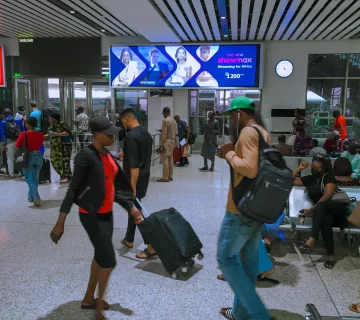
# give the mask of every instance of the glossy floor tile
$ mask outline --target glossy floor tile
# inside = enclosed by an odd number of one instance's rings
[[[199,172],[202,162],[200,155],[190,158],[190,167],[174,169],[174,182],[168,183],[153,182],[161,175],[161,168],[159,164],[152,168],[152,176],[147,196],[142,202],[150,213],[165,208],[174,207],[190,221],[203,243],[204,260],[196,261],[195,268],[175,281],[169,277],[158,258],[140,262],[135,256],[143,247],[141,235],[137,232],[134,248],[130,250],[119,244],[126,231],[127,213],[117,206],[115,210],[115,227],[113,240],[117,256],[117,266],[111,277],[107,297],[113,308],[107,314],[109,319],[200,320],[220,320],[219,309],[232,305],[233,294],[227,283],[217,280],[216,246],[218,232],[223,218],[229,183],[229,166],[223,161],[217,159],[214,172]],[[50,241],[49,233],[57,217],[59,208],[67,186],[61,186],[54,174],[52,184],[40,185],[40,191],[44,206],[35,210],[26,200],[27,187],[24,181],[9,181],[0,178],[1,201],[0,212],[0,320],[25,320],[44,319],[48,320],[91,319],[92,313],[79,308],[86,286],[93,249],[80,223],[75,205],[67,219],[65,233],[57,246]],[[353,315],[347,309],[349,303],[360,300],[360,260],[352,251],[342,247],[337,248],[339,262],[332,271],[323,267],[322,244],[312,256],[299,254],[292,242],[276,240],[271,254],[277,270],[272,278],[280,281],[278,285],[265,282],[258,283],[257,290],[273,316],[279,319],[293,320],[304,319],[305,304],[314,302],[323,316]]]

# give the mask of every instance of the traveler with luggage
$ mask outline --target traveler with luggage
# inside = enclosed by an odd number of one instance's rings
[[[50,139],[50,155],[51,163],[55,170],[59,175],[61,184],[68,183],[71,176],[71,169],[70,162],[72,150],[71,133],[70,127],[66,123],[61,121],[59,113],[52,113],[49,117],[50,127],[49,125],[48,134],[44,136]]]
[[[186,122],[180,119],[180,118],[177,114],[173,117],[177,124],[177,128],[179,141],[179,147],[178,145],[180,156],[180,162],[179,167],[184,167],[184,166],[189,164],[189,162],[188,158],[184,156],[184,151],[185,145],[181,146],[180,142],[184,139],[188,142],[188,137],[190,133],[190,130]]]
[[[116,257],[112,242],[113,226],[113,203],[117,202],[133,216],[134,223],[138,224],[142,220],[139,211],[133,207],[133,192],[129,180],[113,158],[111,154],[106,147],[111,146],[115,141],[114,136],[118,134],[119,128],[115,127],[106,117],[99,116],[90,120],[90,129],[94,136],[94,143],[86,147],[78,153],[74,161],[74,174],[69,188],[61,206],[58,220],[51,233],[51,240],[57,244],[63,234],[66,217],[74,203],[79,206],[79,214],[80,220],[94,247],[94,258],[92,262],[90,276],[86,293],[81,304],[81,309],[97,309],[96,320],[105,319],[102,310],[106,310],[111,306],[103,300],[109,277],[116,264]],[[98,298],[95,300],[95,290],[98,285]]]
[[[76,120],[75,119],[74,123],[77,127],[78,134],[80,145],[80,149],[82,149],[85,147],[86,135],[87,131],[88,133],[88,128],[89,118],[84,112],[84,108],[80,106],[79,108],[78,106]]]
[[[247,183],[255,179],[260,171],[259,162],[260,142],[266,141],[268,146],[270,142],[270,137],[266,130],[258,124],[255,118],[255,103],[246,97],[235,97],[232,101],[229,110],[224,114],[230,114],[232,125],[236,130],[235,144],[231,143],[226,143],[217,150],[219,158],[223,158],[229,163],[231,171],[231,184],[229,190],[225,216],[222,223],[218,240],[217,257],[218,264],[225,278],[235,294],[234,304],[232,308],[222,308],[220,312],[226,319],[254,319],[269,320],[270,316],[262,301],[257,294],[255,288],[258,270],[258,248],[261,237],[263,222],[255,220],[246,216],[237,208],[241,206],[235,199],[237,187],[242,186],[242,182]],[[281,215],[282,208],[275,220]],[[266,215],[266,208],[262,214]]]
[[[15,120],[12,116],[12,111],[9,109],[4,109],[3,113],[4,115],[4,120],[0,124],[0,139],[3,144],[3,150],[6,151],[7,163],[8,173],[7,178],[15,178],[15,164],[16,146],[16,142],[19,137],[21,132],[25,130],[23,124],[21,120]]]
[[[170,116],[170,108],[165,107],[162,113],[164,118],[162,122],[162,127],[160,139],[160,153],[162,165],[163,167],[162,178],[155,180],[158,182],[166,182],[173,181],[173,151],[175,147],[176,133],[176,129],[177,125],[175,120]]]
[[[333,231],[332,227],[337,224],[342,227],[345,221],[345,217],[348,212],[348,204],[351,202],[341,201],[336,201],[334,196],[337,192],[336,179],[333,173],[332,165],[330,160],[327,155],[318,154],[313,157],[311,165],[311,174],[297,179],[298,174],[309,166],[307,162],[302,162],[299,167],[293,172],[294,186],[302,186],[306,187],[307,194],[313,204],[312,208],[305,208],[302,210],[305,217],[311,215],[313,218],[311,234],[310,238],[302,245],[298,248],[303,252],[308,253],[313,251],[320,232],[321,231],[328,256],[327,260],[324,264],[325,268],[331,269],[335,266]]]
[[[28,201],[34,203],[34,206],[40,206],[41,200],[38,189],[40,171],[43,163],[43,157],[41,152],[41,148],[43,144],[44,138],[44,134],[40,131],[36,131],[35,129],[37,125],[37,119],[33,117],[26,118],[25,124],[27,131],[22,132],[17,140],[16,145],[16,149],[26,148],[26,162],[22,170],[27,184],[29,189],[28,194]]]
[[[139,203],[134,199],[138,198],[140,200],[145,197],[149,183],[153,140],[149,132],[140,125],[137,119],[135,110],[131,108],[127,108],[122,113],[120,117],[124,128],[127,132],[125,138],[123,151],[117,156],[123,160],[123,168],[124,172],[129,179],[133,190],[134,205],[140,210]],[[120,242],[130,249],[133,248],[136,226],[131,215],[129,215],[126,237]],[[148,244],[146,249],[135,256],[141,260],[156,255],[155,252],[151,245]],[[146,238],[144,240],[145,244],[147,244]]]

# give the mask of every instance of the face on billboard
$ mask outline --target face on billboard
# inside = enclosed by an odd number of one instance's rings
[[[160,87],[177,88],[182,87],[193,88],[200,87],[204,88],[259,87],[260,45],[248,44],[250,45],[176,45],[111,47],[109,56],[110,62],[110,86],[115,87]],[[121,50],[125,50],[123,55],[119,55]]]

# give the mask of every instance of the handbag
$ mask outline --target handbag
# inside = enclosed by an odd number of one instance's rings
[[[340,202],[348,204],[352,203],[350,198],[345,191],[340,189],[337,186],[334,194],[331,200],[333,201]],[[327,173],[323,175],[321,183],[321,191],[324,195],[325,188],[323,180],[327,174]]]
[[[191,146],[187,144],[187,145],[184,146],[183,158],[184,157],[191,157]]]
[[[28,166],[29,155],[28,148],[28,142],[27,140],[28,138],[26,133],[24,133],[24,142],[21,148],[20,150],[19,148],[17,159],[16,157],[15,168],[19,170],[29,167]]]
[[[357,202],[355,207],[348,218],[349,219],[347,219],[349,223],[357,227],[360,227],[360,202]]]

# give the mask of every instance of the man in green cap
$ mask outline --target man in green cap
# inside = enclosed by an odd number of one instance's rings
[[[258,257],[257,252],[261,236],[262,224],[246,217],[241,214],[233,200],[232,193],[232,188],[230,184],[225,216],[222,223],[218,240],[217,260],[224,277],[232,288],[235,294],[234,304],[232,308],[221,308],[221,314],[228,319],[253,319],[270,320],[270,315],[256,292],[255,287],[257,276]],[[230,116],[233,129],[234,143],[227,143],[219,147],[218,155],[226,160],[232,168],[234,186],[239,185],[244,177],[252,179],[257,176],[259,164],[259,137],[257,132],[252,126],[257,127],[263,135],[265,141],[270,145],[270,137],[266,130],[255,121],[255,103],[247,97],[237,97],[232,100],[229,110],[224,113]]]

